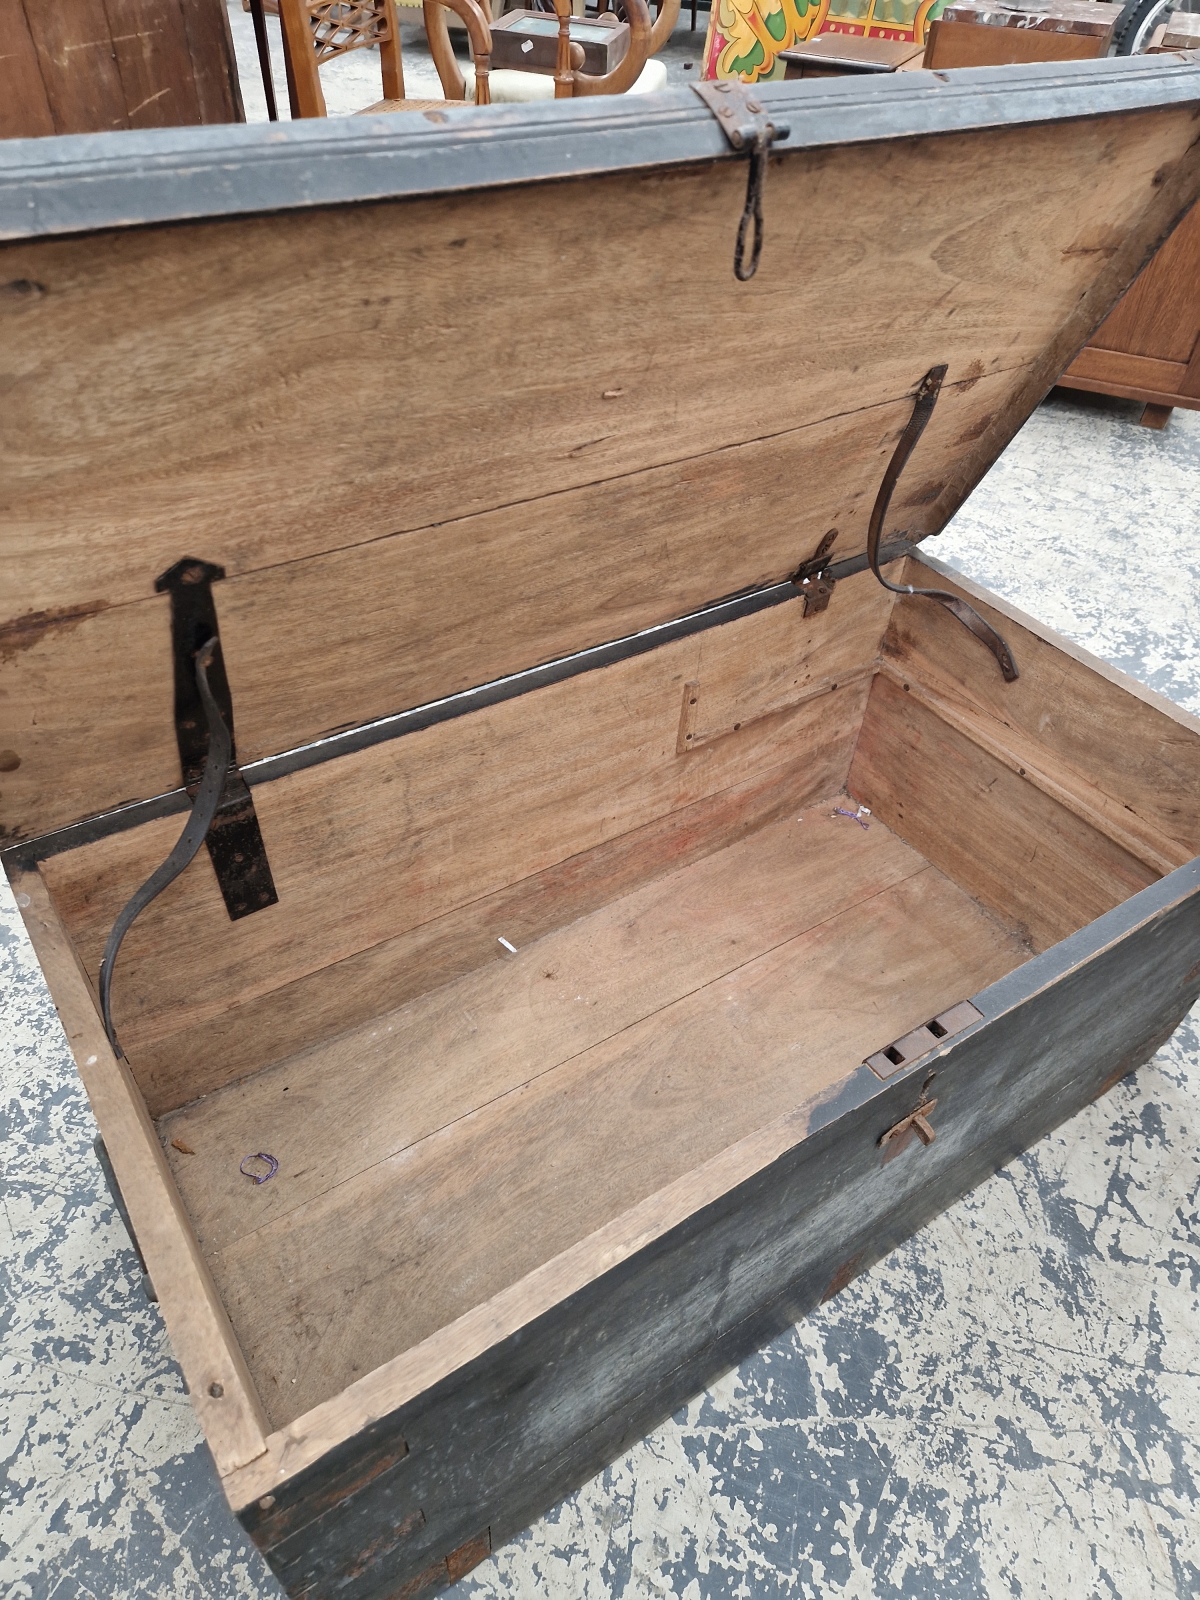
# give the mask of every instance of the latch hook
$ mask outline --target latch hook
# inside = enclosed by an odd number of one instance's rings
[[[757,130],[752,146],[745,207],[738,227],[734,256],[734,272],[737,280],[744,282],[752,278],[757,271],[763,244],[763,219],[762,202],[764,179],[774,131],[769,128]],[[747,232],[752,219],[754,226],[753,246],[749,264],[745,264],[745,248]]]
[[[737,232],[734,255],[734,274],[739,281],[746,282],[755,275],[761,255],[764,235],[763,212],[763,187],[772,144],[789,137],[790,127],[773,123],[756,90],[735,78],[696,83],[691,86],[715,117],[730,145],[736,150],[750,149],[750,162],[745,205]],[[754,228],[753,243],[748,264],[746,260],[746,242],[751,223]]]

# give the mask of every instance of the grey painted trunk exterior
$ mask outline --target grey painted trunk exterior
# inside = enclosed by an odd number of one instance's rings
[[[486,1532],[493,1547],[515,1534],[733,1364],[837,1291],[941,1211],[1149,1058],[1172,1033],[1200,994],[1200,863],[1199,857],[974,997],[983,1020],[884,1084],[865,1066],[812,1109],[808,1135],[767,1168],[282,1487],[269,1511],[248,1507],[241,1519],[291,1596],[375,1600],[433,1589],[450,1580],[444,1556]],[[932,1072],[937,1139],[884,1160],[879,1136],[914,1109]]]

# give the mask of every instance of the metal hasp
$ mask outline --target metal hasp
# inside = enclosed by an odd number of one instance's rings
[[[736,150],[750,149],[750,163],[746,202],[737,233],[734,256],[734,274],[739,281],[748,281],[757,271],[763,243],[762,194],[769,154],[774,142],[786,139],[790,133],[790,127],[773,123],[755,89],[737,80],[718,80],[691,84],[692,88],[713,114],[731,146]],[[754,239],[749,264],[745,259],[746,236],[753,219]]]
[[[1019,675],[1013,654],[1003,637],[964,600],[949,592],[892,584],[880,572],[879,549],[882,530],[895,486],[901,473],[932,415],[947,369],[945,364],[932,368],[918,385],[912,414],[885,471],[870,518],[867,541],[867,553],[870,566],[879,583],[893,593],[926,597],[938,601],[987,647],[995,657],[1006,682],[1015,681]]]
[[[182,558],[156,580],[155,591],[171,594],[175,697],[175,725],[185,788],[194,801],[204,771],[210,743],[209,723],[202,704],[196,654],[210,639],[215,644],[207,679],[221,719],[228,732],[230,748],[222,792],[206,841],[230,919],[239,920],[278,901],[249,786],[237,765],[231,694],[223,662],[211,585],[225,576],[223,567],[193,558]]]
[[[884,1081],[901,1070],[909,1068],[919,1059],[947,1039],[962,1033],[965,1029],[982,1020],[982,1013],[969,1001],[962,1001],[865,1059],[864,1064]]]

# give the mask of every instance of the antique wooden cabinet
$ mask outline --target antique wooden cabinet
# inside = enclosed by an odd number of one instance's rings
[[[951,0],[930,24],[923,65],[936,71],[975,66],[1098,58],[1107,55],[1122,8],[1109,0],[1040,0],[1026,9],[1002,0]]]
[[[1200,207],[1195,205],[1060,380],[1063,386],[1100,392],[1145,402],[1142,420],[1149,426],[1165,426],[1174,406],[1200,410]]]
[[[0,148],[5,463],[0,800],[8,869],[57,1003],[167,1326],[231,1503],[292,1596],[404,1596],[451,1581],[708,1381],[1151,1054],[1200,993],[1200,724],[921,554],[1200,189],[1200,64],[1129,61],[775,85],[733,108],[775,153],[749,164],[694,93],[372,119],[32,141]],[[766,230],[757,276],[732,271],[750,171]],[[851,265],[872,294],[820,294]]]

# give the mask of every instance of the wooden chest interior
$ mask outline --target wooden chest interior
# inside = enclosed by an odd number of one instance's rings
[[[1008,617],[998,617],[1022,670],[1008,686],[973,638],[926,600],[894,600],[868,572],[840,581],[826,612],[805,620],[799,600],[257,789],[256,802],[280,890],[279,910],[230,925],[206,856],[132,932],[118,972],[116,1014],[122,1041],[272,1427],[278,1428],[425,1340],[750,1134],[833,1089],[869,1057],[883,1078],[902,1066],[876,1055],[1200,852],[1200,740],[1194,727]],[[167,851],[179,825],[175,817],[45,859],[41,876],[89,973],[125,897]],[[279,1158],[279,1176],[258,1187],[239,1172],[243,1157],[261,1150]]]
[[[864,568],[867,518],[916,388],[935,361],[949,364],[945,388],[894,500],[886,539],[936,533],[1196,192],[1196,67],[1189,99],[783,155],[768,177],[771,235],[754,284],[734,282],[729,261],[745,168],[724,159],[572,182],[96,230],[7,243],[5,364],[22,404],[11,415],[1,780],[6,860],[87,1083],[192,1393],[232,1499],[296,1595],[341,1592],[349,1566],[323,1568],[316,1510],[277,1526],[282,1488],[805,1138],[815,1109],[866,1071],[883,1087],[980,1019],[980,997],[1027,963],[1200,855],[1200,724],[925,557],[892,542],[886,575],[966,597],[1005,637],[1021,670],[1006,684],[994,659],[940,604],[886,589]],[[105,939],[130,895],[170,851],[186,811],[173,712],[171,604],[153,580],[185,556],[215,568],[212,587],[240,761],[248,780],[278,902],[232,921],[204,852],[137,920],[125,941],[112,988],[126,1061],[109,1051],[92,996]],[[407,1593],[400,1524],[435,1564],[458,1538],[461,1504],[441,1532],[431,1502],[394,1514],[394,1540],[356,1569],[348,1594]],[[858,295],[819,309],[809,289],[852,255],[865,282],[909,286],[881,304]],[[576,293],[581,271],[638,284],[627,319]],[[787,580],[825,544],[836,578],[823,610]],[[788,95],[832,94],[840,117],[854,86],[786,85]],[[242,1164],[269,1151],[280,1169],[257,1185]]]

